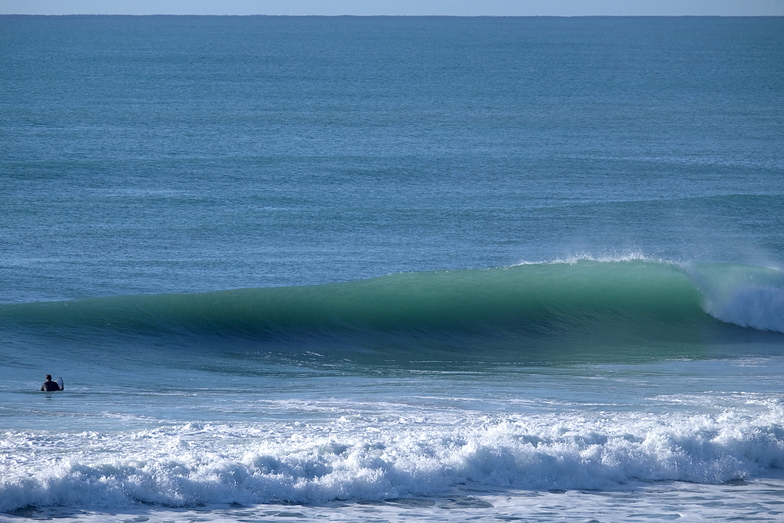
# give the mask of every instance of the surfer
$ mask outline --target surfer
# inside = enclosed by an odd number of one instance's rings
[[[60,391],[61,389],[60,385],[57,382],[53,381],[51,375],[47,374],[45,377],[46,380],[41,387],[40,391]]]

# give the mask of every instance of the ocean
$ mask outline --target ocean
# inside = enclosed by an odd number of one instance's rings
[[[0,16],[0,522],[51,519],[66,522],[445,521],[782,521],[784,509],[784,18],[596,18]],[[64,392],[38,392],[46,374],[64,378]]]

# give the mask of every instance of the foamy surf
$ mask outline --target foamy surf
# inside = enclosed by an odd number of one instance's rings
[[[540,491],[613,489],[631,482],[676,481],[715,485],[765,475],[768,471],[784,467],[784,439],[781,432],[784,414],[775,400],[752,409],[735,408],[715,415],[680,413],[652,415],[638,412],[611,412],[468,417],[430,413],[374,419],[360,416],[338,419],[330,423],[191,423],[125,433],[86,432],[56,435],[43,431],[6,432],[3,445],[6,451],[0,485],[0,511],[9,512],[25,507],[76,506],[91,510],[128,508],[143,504],[172,507],[230,504],[293,503],[310,505],[341,501],[368,501],[448,495],[452,490],[468,483],[480,493],[502,489]],[[9,450],[27,448],[24,455],[9,454]]]

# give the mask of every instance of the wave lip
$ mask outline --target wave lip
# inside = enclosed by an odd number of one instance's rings
[[[703,307],[710,315],[724,322],[758,330],[779,332],[784,333],[784,271],[772,268],[725,264],[701,265],[688,266],[687,273],[704,295]]]

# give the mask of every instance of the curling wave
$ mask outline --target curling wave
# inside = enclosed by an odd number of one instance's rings
[[[282,343],[302,338],[352,340],[388,336],[425,338],[472,336],[511,339],[519,343],[542,338],[611,339],[688,339],[721,331],[721,322],[761,330],[784,332],[784,274],[781,270],[737,265],[705,264],[686,265],[643,259],[604,261],[585,259],[568,262],[525,264],[506,268],[398,274],[360,281],[309,286],[231,290],[187,295],[171,294],[96,298],[62,302],[7,305],[0,308],[0,326],[45,329],[71,328],[136,334],[165,333],[244,337],[262,341]]]

